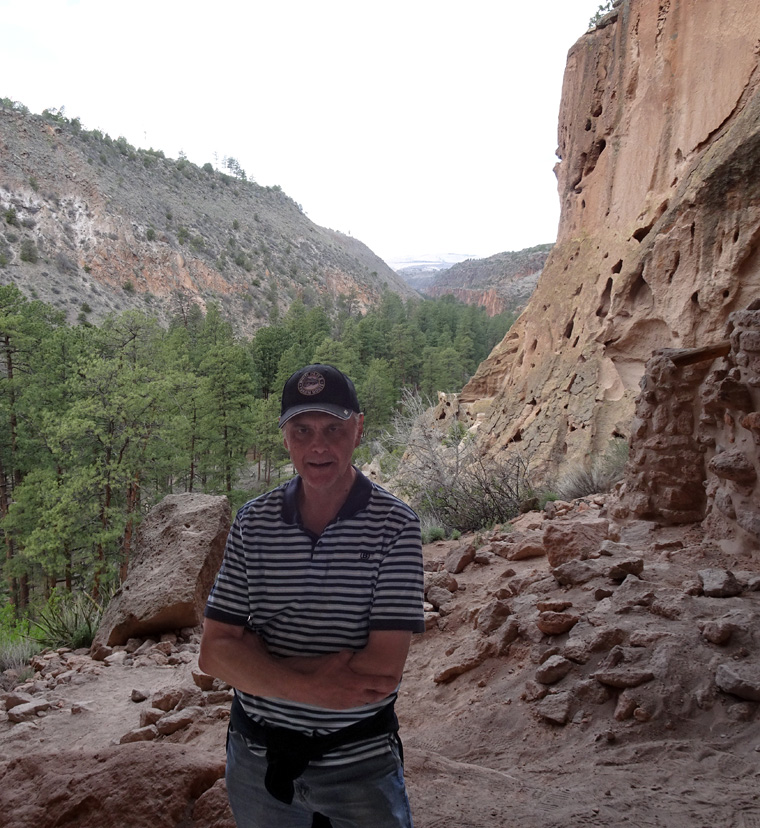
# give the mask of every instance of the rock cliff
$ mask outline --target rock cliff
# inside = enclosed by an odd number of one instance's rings
[[[612,436],[629,437],[635,399],[646,362],[655,349],[700,347],[725,339],[729,314],[747,308],[760,293],[760,106],[758,59],[759,6],[738,0],[681,3],[676,0],[625,0],[569,50],[559,117],[557,178],[561,209],[558,237],[527,309],[462,392],[460,402],[487,411],[479,433],[493,454],[519,449],[530,456],[534,469],[550,473],[604,451]]]
[[[350,296],[358,308],[365,309],[377,302],[385,288],[409,298],[417,293],[360,241],[312,223],[297,204],[277,187],[262,187],[241,177],[222,174],[207,163],[202,169],[183,159],[166,159],[161,152],[135,149],[122,138],[114,140],[98,131],[89,132],[57,113],[34,117],[19,107],[0,107],[0,284],[14,283],[28,296],[38,298],[65,311],[70,322],[80,318],[96,323],[108,313],[142,307],[165,319],[190,302],[203,308],[211,300],[218,302],[241,334],[249,334],[300,296],[308,304],[331,304],[340,296]]]
[[[493,316],[506,311],[520,311],[525,308],[535,288],[552,246],[548,244],[519,251],[500,253],[484,259],[469,259],[456,264],[437,274],[423,287],[419,287],[422,293],[434,297],[452,295],[464,303],[484,307],[489,315]]]

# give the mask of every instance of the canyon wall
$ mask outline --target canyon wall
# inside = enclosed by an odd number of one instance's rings
[[[115,140],[97,130],[89,132],[61,115],[38,116],[0,104],[0,285],[15,284],[27,297],[38,298],[64,312],[69,323],[86,320],[97,325],[106,315],[132,309],[144,310],[166,322],[193,304],[204,310],[210,301],[218,304],[239,333],[249,336],[300,297],[309,307],[320,304],[330,307],[343,296],[362,312],[378,304],[386,289],[410,299],[418,294],[359,240],[314,224],[279,187],[266,187],[219,172],[209,164],[199,167],[182,158],[173,160],[156,151],[132,148],[122,137]]]
[[[647,360],[657,348],[696,348],[724,340],[730,313],[746,309],[760,294],[760,101],[758,61],[760,29],[760,5],[738,0],[624,0],[568,52],[559,120],[557,177],[561,209],[558,237],[528,307],[462,392],[459,402],[462,415],[480,413],[479,437],[492,455],[521,450],[537,473],[549,476],[603,452],[613,437],[630,438],[634,404]]]

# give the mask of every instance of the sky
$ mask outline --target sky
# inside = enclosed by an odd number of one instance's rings
[[[0,0],[3,67],[0,96],[22,103],[34,113],[64,106],[65,115],[115,138],[124,136],[134,147],[159,149],[172,159],[183,153],[198,166],[234,157],[249,177],[264,186],[279,185],[315,223],[356,237],[389,263],[424,257],[481,257],[555,241],[559,214],[556,176],[557,121],[567,51],[585,31],[602,0],[455,0],[247,0],[129,0]]]

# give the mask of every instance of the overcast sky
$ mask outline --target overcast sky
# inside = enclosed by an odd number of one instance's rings
[[[480,257],[555,241],[559,210],[555,174],[558,110],[567,51],[585,31],[602,0],[387,0],[371,3],[360,0],[203,0],[0,0],[4,68],[0,95],[21,102],[33,112],[64,106],[67,117],[79,117],[84,127],[127,138],[135,147],[160,149],[174,159],[182,152],[199,165],[232,156],[259,185],[280,185],[316,223],[355,236],[389,262],[412,256],[457,254]]]

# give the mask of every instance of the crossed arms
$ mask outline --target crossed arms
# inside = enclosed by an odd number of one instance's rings
[[[263,697],[271,697],[338,710],[361,706],[382,700],[392,693],[399,684],[413,633],[400,630],[370,632],[367,645],[358,652],[345,650],[323,656],[276,658],[270,655],[260,637],[245,628],[205,618],[199,660],[200,669],[243,692]]]

